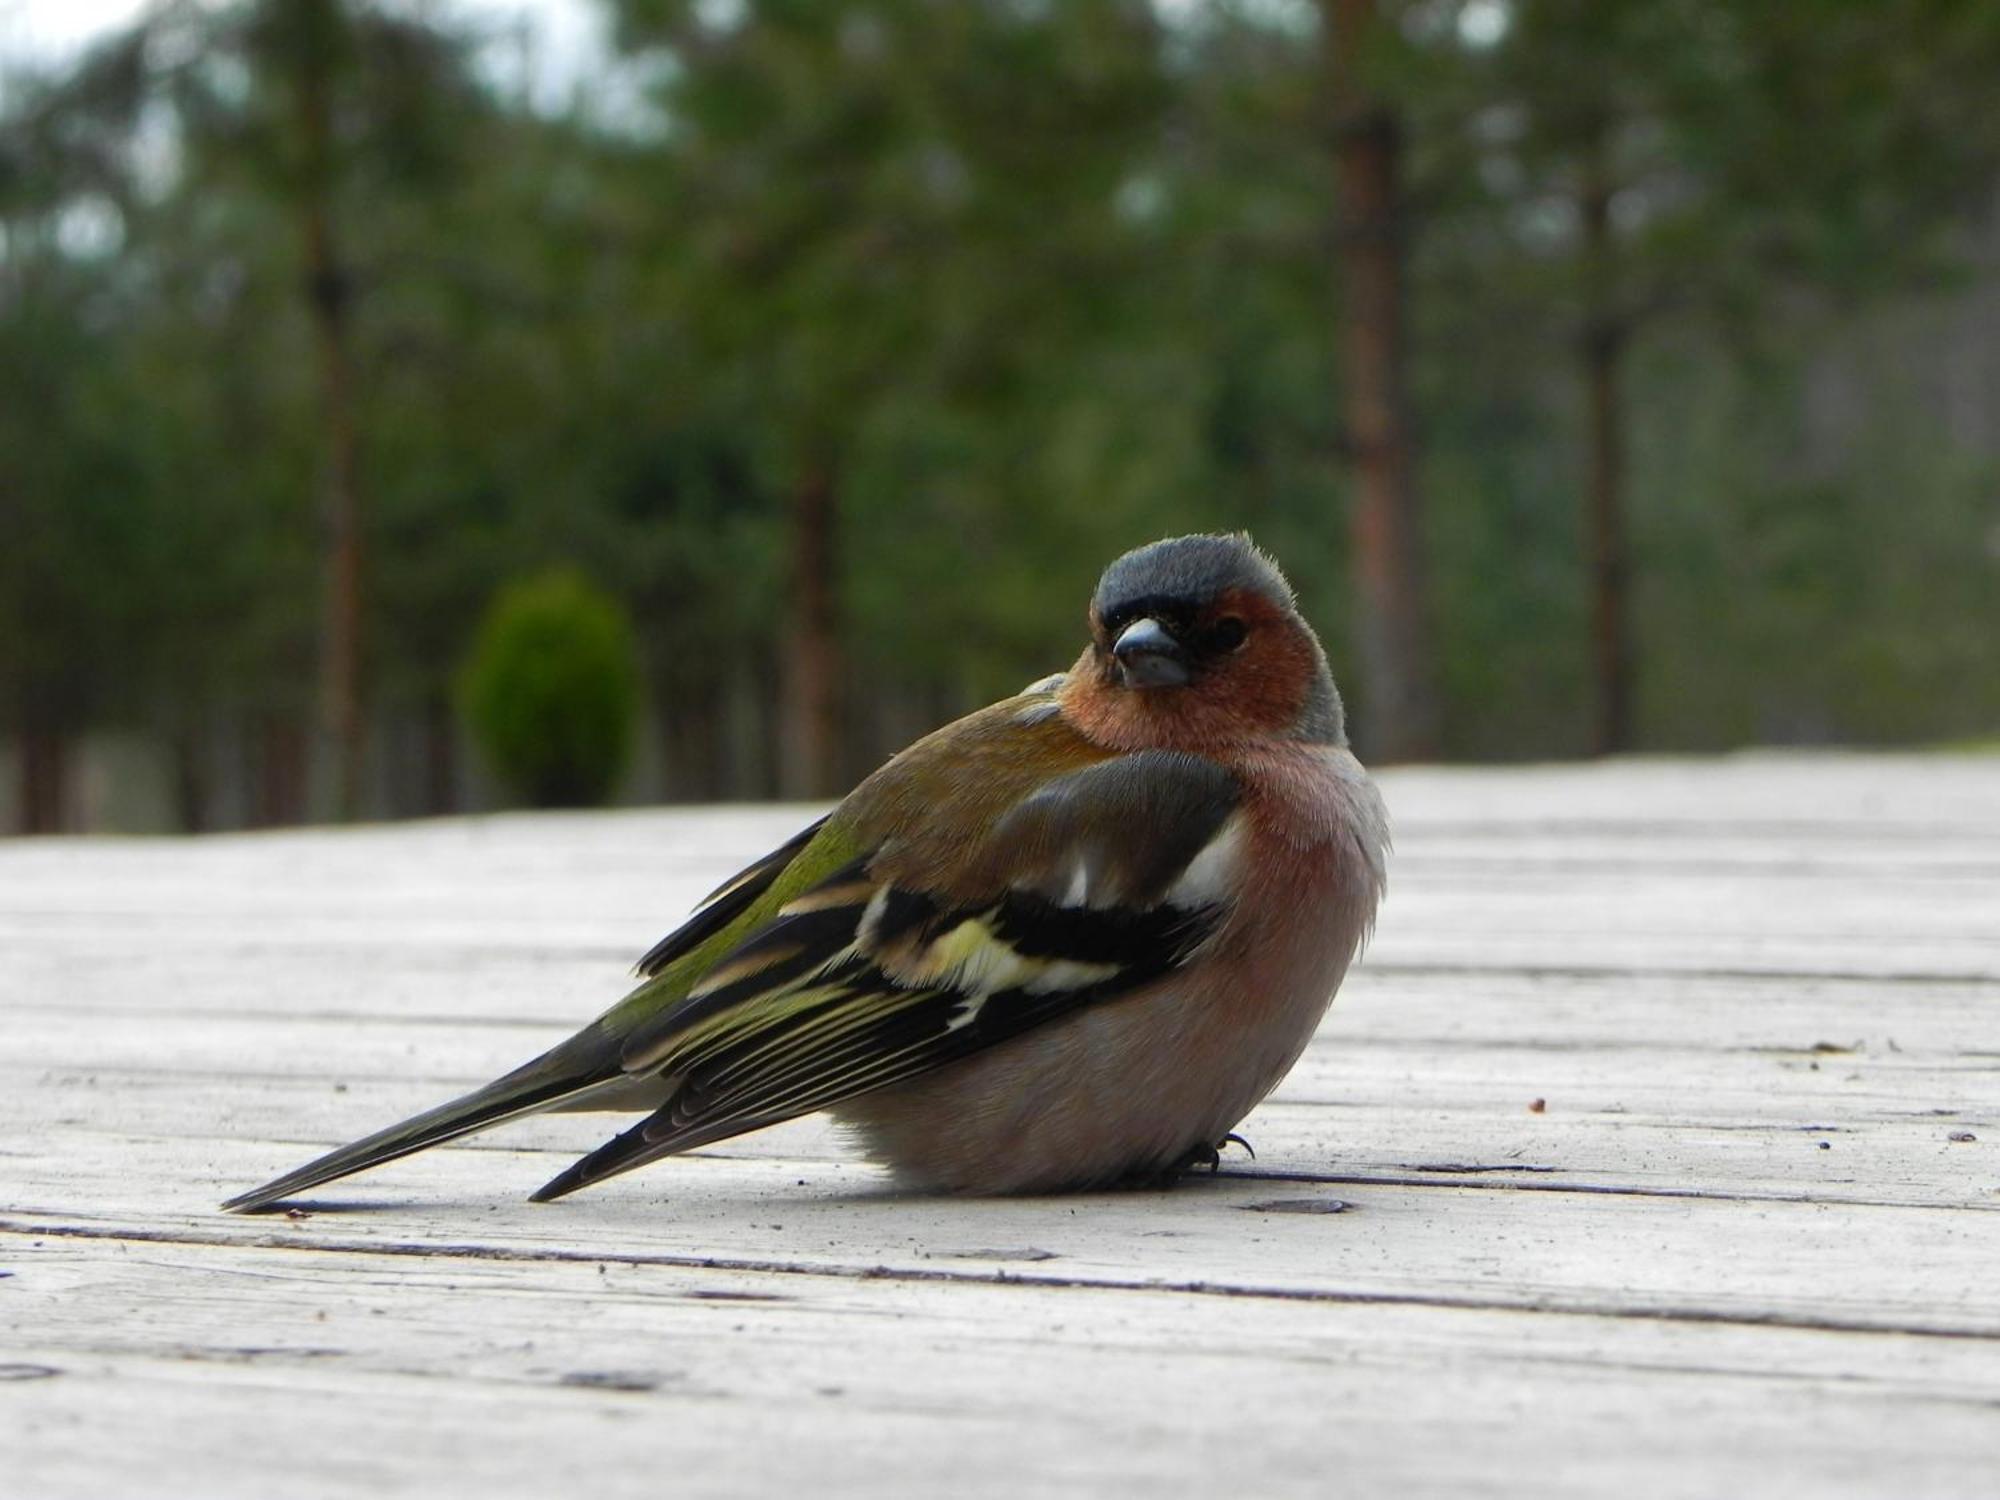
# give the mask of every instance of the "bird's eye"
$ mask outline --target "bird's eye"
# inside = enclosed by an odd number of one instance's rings
[[[1205,632],[1203,643],[1208,650],[1216,652],[1233,651],[1242,645],[1247,635],[1247,628],[1242,620],[1234,617],[1226,617],[1218,621]]]

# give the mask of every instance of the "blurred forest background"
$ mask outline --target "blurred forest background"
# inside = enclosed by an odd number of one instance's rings
[[[1995,0],[572,0],[603,20],[604,53],[552,96],[504,8],[379,0],[184,0],[150,6],[61,60],[0,55],[0,767],[0,831],[214,828],[536,803],[812,796],[835,791],[921,731],[1070,661],[1096,571],[1124,547],[1183,529],[1247,528],[1285,563],[1336,661],[1364,755],[1512,759],[1762,743],[1948,742],[2000,733],[2000,9]]]

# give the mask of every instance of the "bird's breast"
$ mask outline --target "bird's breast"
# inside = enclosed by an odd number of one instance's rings
[[[1078,1012],[905,1085],[848,1102],[837,1113],[860,1131],[872,1154],[914,1185],[982,1193],[1041,1191],[1105,1183],[1161,1171],[1197,1145],[1214,1145],[1280,1081],[1310,1041],[1372,918],[1381,888],[1386,827],[1379,800],[1353,757],[1331,751],[1316,760],[1289,760],[1273,775],[1246,776],[1238,885],[1230,916],[1210,944],[1188,964],[1134,994]]]

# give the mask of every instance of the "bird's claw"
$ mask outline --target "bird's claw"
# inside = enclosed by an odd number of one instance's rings
[[[1156,1180],[1160,1186],[1171,1186],[1185,1176],[1201,1168],[1206,1168],[1212,1175],[1220,1171],[1222,1151],[1232,1143],[1242,1147],[1253,1160],[1256,1154],[1248,1141],[1233,1132],[1212,1145],[1204,1144],[1191,1147],[1184,1156],[1159,1173]]]

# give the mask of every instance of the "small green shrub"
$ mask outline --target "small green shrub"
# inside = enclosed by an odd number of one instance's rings
[[[558,570],[503,588],[488,610],[460,680],[461,711],[474,738],[497,773],[528,803],[543,807],[600,805],[610,797],[629,757],[640,692],[633,628],[624,607],[574,570]]]

